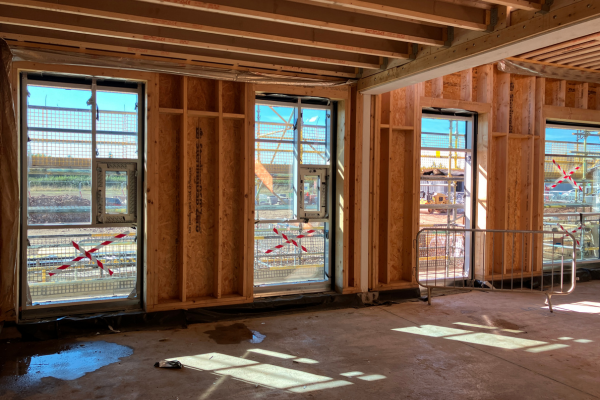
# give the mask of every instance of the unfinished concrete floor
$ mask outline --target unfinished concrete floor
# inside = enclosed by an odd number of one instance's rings
[[[4,358],[0,383],[0,399],[7,399],[281,399],[565,399],[600,398],[600,280],[579,284],[573,295],[555,298],[554,315],[544,308],[542,296],[472,292],[434,298],[432,307],[421,301],[365,308],[303,313],[212,324],[197,324],[185,329],[120,333],[81,338],[77,340],[1,344],[0,357]],[[154,362],[168,358],[180,359],[186,366],[182,371],[154,368]]]

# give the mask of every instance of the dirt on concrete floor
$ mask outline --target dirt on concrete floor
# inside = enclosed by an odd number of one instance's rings
[[[555,313],[549,313],[540,294],[470,292],[434,298],[431,306],[419,301],[365,308],[301,313],[227,322],[191,325],[186,329],[116,333],[63,341],[50,341],[34,344],[7,340],[0,345],[0,399],[271,399],[595,399],[600,397],[600,346],[600,280],[578,284],[573,295],[553,297]],[[164,359],[178,359],[185,365],[181,370],[154,368],[154,362]]]

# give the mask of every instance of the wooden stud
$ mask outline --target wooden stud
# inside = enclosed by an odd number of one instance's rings
[[[473,70],[469,68],[460,72],[460,100],[465,101],[472,101],[473,85]]]
[[[187,88],[188,76],[182,76],[182,89],[180,94],[182,97],[181,103],[183,109],[181,123],[181,142],[180,151],[181,155],[180,184],[180,211],[181,231],[180,235],[181,239],[180,246],[179,270],[178,274],[179,282],[179,297],[181,302],[187,302],[187,284],[188,256],[187,247],[189,239],[189,234],[191,227],[188,222],[188,216],[185,211],[188,211],[190,199],[186,194],[188,193],[188,185],[191,179],[190,172],[187,166],[190,161],[190,158],[187,150],[189,138],[188,129],[188,92]]]
[[[431,80],[432,96],[434,98],[443,98],[444,77],[443,76]]]
[[[364,102],[363,95],[357,92],[355,86],[352,90],[353,100],[353,114],[352,118],[355,120],[353,133],[355,142],[354,171],[354,188],[353,192],[354,200],[353,230],[354,238],[353,246],[354,254],[354,263],[350,268],[354,269],[352,287],[360,289],[361,275],[361,233],[363,228],[361,224],[362,212],[362,188],[363,146],[367,144],[363,144],[363,110]]]
[[[254,232],[255,210],[254,194],[255,186],[255,129],[254,125],[255,111],[255,94],[254,85],[250,83],[245,83],[245,105],[244,112],[246,117],[245,124],[246,125],[244,138],[246,153],[246,197],[245,208],[246,238],[245,243],[246,247],[244,264],[245,268],[244,276],[241,280],[243,286],[240,290],[241,294],[248,299],[252,299],[253,295],[254,272]]]
[[[371,219],[371,266],[370,283],[369,288],[373,291],[378,285],[379,280],[378,276],[380,261],[380,254],[379,244],[380,234],[379,230],[380,212],[381,180],[381,126],[380,128],[382,114],[381,107],[382,95],[372,96],[371,119],[371,134],[373,147],[371,161],[373,167],[371,168],[372,174],[371,184],[372,188]]]
[[[224,239],[224,218],[223,214],[224,210],[224,170],[226,167],[224,164],[225,155],[224,151],[223,124],[223,82],[218,80],[217,100],[219,117],[217,125],[218,139],[218,180],[217,184],[218,190],[218,240],[217,261],[215,265],[214,278],[214,295],[217,299],[221,298],[222,292],[222,286],[224,249],[223,245]]]

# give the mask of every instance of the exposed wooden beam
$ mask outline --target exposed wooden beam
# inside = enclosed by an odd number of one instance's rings
[[[577,38],[572,40],[566,41],[549,46],[541,48],[519,55],[520,58],[534,58],[538,56],[547,54],[555,50],[558,50],[594,40],[600,39],[600,33],[596,33]]]
[[[594,46],[591,46],[584,49],[573,51],[568,51],[560,55],[543,59],[543,61],[548,62],[557,62],[564,63],[569,61],[573,61],[577,59],[581,59],[587,57],[587,53],[593,53],[600,50],[600,42],[595,42],[598,43]]]
[[[378,13],[382,15],[391,15],[399,17],[410,18],[415,20],[473,30],[483,31],[487,29],[486,18],[486,13],[482,9],[435,0],[396,0],[392,1],[380,0],[363,1],[359,0],[313,0],[314,3],[335,4],[346,7],[360,12],[365,11]]]
[[[244,17],[295,25],[305,26],[380,38],[385,38],[414,43],[418,43],[424,40],[429,40],[431,45],[444,45],[443,28],[439,27],[407,22],[400,23],[396,20],[348,11],[338,11],[332,12],[328,8],[282,0],[265,0],[257,1],[235,0],[213,0],[209,2],[204,2],[192,0],[138,0],[141,2],[170,5],[192,10],[202,10],[210,12]]]
[[[39,10],[34,10],[8,6],[0,6],[0,23],[33,27],[40,27],[55,30],[96,35],[149,42],[167,43],[178,46],[221,50],[230,52],[321,63],[375,69],[379,67],[378,57],[358,54],[308,48],[304,46],[299,46],[218,35],[145,25],[123,23],[119,21],[101,19],[84,16],[72,16],[66,19],[64,14]]]
[[[141,3],[131,0],[104,0],[100,2],[89,2],[81,0],[57,0],[53,2],[30,0],[0,0],[0,4],[95,17],[106,18],[119,21],[174,28],[253,39],[307,46],[340,51],[368,54],[391,58],[408,58],[408,43],[385,39],[378,39],[366,36],[300,26],[290,29],[287,24],[212,13],[196,10],[184,10],[176,7]],[[428,39],[423,39],[424,44],[438,44]]]
[[[144,42],[58,31],[0,24],[0,37],[10,40],[25,41],[67,46],[77,50],[81,48],[96,49],[114,52],[122,52],[124,56],[133,55],[143,59],[145,55],[152,61],[180,61],[183,66],[186,59],[196,64],[219,68],[250,70],[266,73],[273,72],[280,73],[284,75],[314,77],[315,75],[336,76],[344,78],[356,78],[354,68],[311,63],[291,60],[270,58],[250,55],[237,54],[213,50],[180,47],[162,43]]]
[[[534,1],[520,0],[483,0],[484,2],[499,5],[511,7],[517,9],[525,10],[530,11],[540,11],[542,7],[540,3]]]
[[[365,94],[378,94],[434,78],[438,76],[446,75],[504,58],[528,52],[541,47],[549,46],[553,43],[575,39],[598,31],[598,22],[600,18],[600,0],[580,1],[568,7],[561,8],[553,12],[542,15],[525,22],[505,28],[469,41],[417,59],[402,66],[386,70],[362,79],[358,82],[358,88]]]
[[[600,43],[600,42],[592,40],[594,41],[590,41],[572,46],[562,48],[540,55],[532,57],[530,58],[537,61],[545,60],[544,61],[548,58],[563,54],[569,51],[574,51],[582,49],[587,49],[587,48],[595,46]]]
[[[575,65],[580,65],[586,63],[591,60],[600,56],[600,50],[597,50],[597,51],[576,57],[571,58],[559,61],[558,64]]]

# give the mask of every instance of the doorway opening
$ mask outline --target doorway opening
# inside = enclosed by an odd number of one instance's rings
[[[21,73],[21,153],[22,193],[21,294],[22,318],[65,314],[69,312],[117,310],[141,307],[142,271],[142,241],[138,237],[143,218],[142,199],[144,88],[142,83],[127,81],[30,73]]]
[[[331,289],[331,263],[330,232],[332,221],[331,205],[332,181],[331,169],[333,152],[331,146],[332,106],[329,100],[286,97],[275,101],[262,98],[256,100],[255,119],[255,200],[254,281],[255,295],[272,295],[276,293],[327,291]]]
[[[453,229],[471,229],[473,221],[473,161],[474,116],[470,115],[462,116],[452,115],[424,114],[421,121],[420,190],[419,229],[428,228]],[[420,268],[420,280],[425,281],[440,279],[469,277],[471,266],[472,237],[470,233],[459,232],[447,233],[443,236],[433,234],[419,236],[419,251],[420,263],[427,259],[427,268]]]

